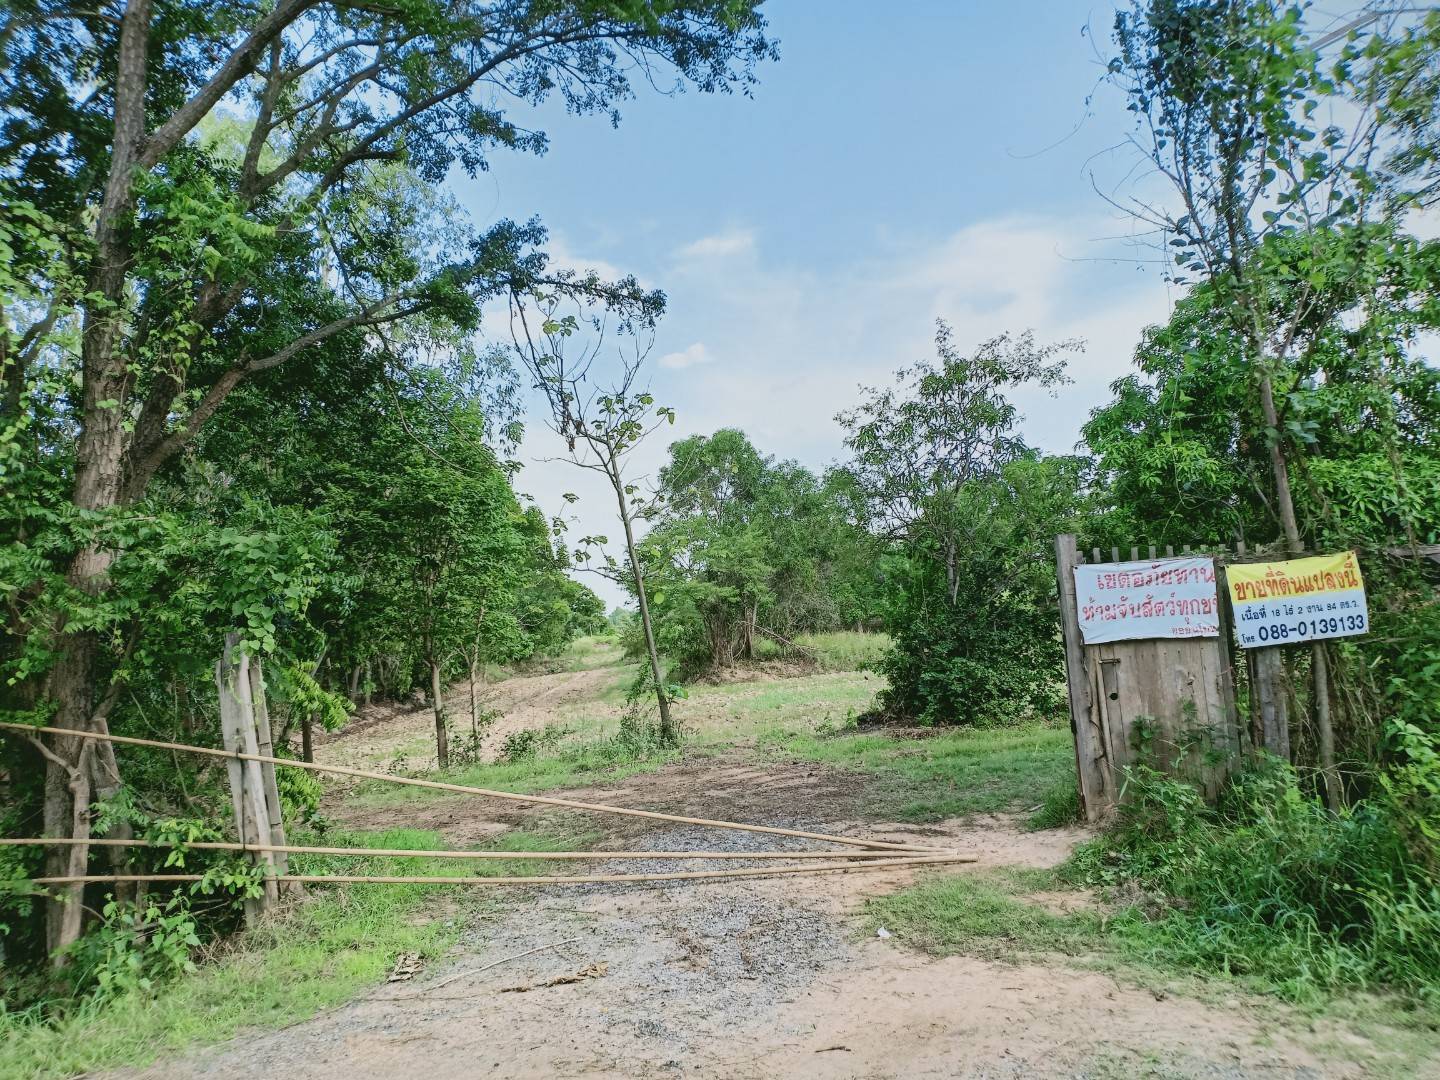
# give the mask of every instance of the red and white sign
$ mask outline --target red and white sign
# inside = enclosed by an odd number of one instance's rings
[[[1214,637],[1219,635],[1220,610],[1214,562],[1208,557],[1075,566],[1074,570],[1079,626],[1086,645],[1134,639]]]

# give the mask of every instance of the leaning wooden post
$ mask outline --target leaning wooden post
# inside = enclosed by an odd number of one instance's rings
[[[1103,754],[1092,726],[1092,706],[1090,692],[1090,679],[1086,664],[1076,605],[1074,570],[1079,560],[1075,534],[1061,534],[1056,537],[1057,583],[1065,656],[1072,731],[1075,744],[1078,782],[1083,806],[1087,820],[1092,822],[1098,819],[1107,805],[1104,798],[1105,777],[1100,760]]]
[[[249,658],[239,651],[239,634],[227,634],[221,660],[217,663],[216,677],[224,742],[227,752],[258,755],[258,739],[256,734],[248,668]],[[263,781],[257,761],[232,759],[227,763],[237,830],[240,842],[248,846],[264,846],[269,844],[268,815],[265,805]],[[251,860],[264,866],[267,879],[263,897],[245,902],[246,922],[252,925],[278,898],[273,859],[266,853],[256,852]]]
[[[259,755],[269,758],[274,756],[273,740],[261,660],[257,656],[249,662],[250,693]],[[275,768],[273,762],[259,762],[258,766],[261,774],[267,818],[269,844],[282,848],[287,846]],[[288,874],[288,856],[283,852],[272,853],[276,873],[281,876]]]

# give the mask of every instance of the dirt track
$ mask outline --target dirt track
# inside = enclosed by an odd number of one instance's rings
[[[411,983],[376,988],[369,996],[287,1030],[206,1050],[138,1074],[150,1078],[282,1076],[320,1080],[585,1077],[1088,1077],[1305,1078],[1367,1075],[1350,1061],[1323,1057],[1307,1027],[1277,1008],[1239,1000],[1206,1003],[1151,991],[1069,965],[970,958],[929,959],[863,931],[864,900],[911,883],[919,871],[640,886],[581,886],[510,895],[501,915],[472,920],[455,955],[436,959]],[[1003,866],[1056,866],[1085,834],[1079,828],[1030,833],[1008,816],[912,827],[863,821],[866,797],[858,775],[808,764],[727,764],[705,758],[574,794],[598,801],[961,848],[981,856],[972,873]],[[475,843],[513,826],[537,826],[540,812],[459,797],[425,802],[407,812],[407,822],[439,830],[450,843]],[[603,845],[760,850],[787,846],[782,838],[681,827],[657,828],[625,818],[586,819],[606,831]],[[543,722],[544,707],[614,673],[582,672],[525,680],[518,696],[523,722]],[[340,807],[339,819],[356,827],[394,824],[394,813]],[[360,736],[368,743],[411,735],[371,730]],[[489,964],[497,966],[436,986],[444,979]],[[636,865],[600,867],[633,873]],[[1068,894],[1064,905],[1088,902]]]
[[[617,678],[616,668],[595,669],[516,677],[482,688],[484,703],[503,714],[486,733],[487,759],[491,760],[506,736],[518,730],[537,729],[560,719],[567,708],[596,700]],[[317,739],[317,761],[370,769],[405,755],[411,768],[434,767],[434,718],[428,706],[376,708],[341,732]],[[469,704],[468,687],[462,682],[446,692],[446,707],[451,718],[452,730],[461,735],[468,731]]]

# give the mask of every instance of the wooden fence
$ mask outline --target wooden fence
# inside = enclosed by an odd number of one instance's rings
[[[1060,594],[1070,710],[1076,750],[1077,776],[1086,819],[1093,822],[1105,816],[1121,799],[1125,767],[1141,760],[1166,772],[1189,776],[1208,796],[1217,793],[1240,750],[1242,734],[1237,711],[1228,626],[1222,621],[1220,637],[1145,639],[1086,644],[1081,635],[1073,570],[1087,561],[1070,533],[1056,538],[1057,578]],[[1174,549],[1131,547],[1131,561],[1174,556]],[[1093,548],[1091,562],[1103,562],[1104,552]],[[1111,561],[1121,561],[1121,549],[1111,548]],[[1224,592],[1222,568],[1216,590]],[[1181,554],[1193,554],[1188,545]]]

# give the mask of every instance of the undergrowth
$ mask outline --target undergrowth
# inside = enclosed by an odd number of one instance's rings
[[[1241,978],[1292,1001],[1309,1001],[1340,988],[1390,988],[1440,1005],[1440,885],[1416,857],[1388,799],[1382,793],[1336,815],[1303,790],[1291,767],[1271,760],[1236,778],[1215,808],[1207,806],[1193,787],[1143,767],[1131,769],[1126,802],[1113,829],[1078,851],[1064,870],[1067,880],[1136,898],[1110,921],[1109,930],[1131,954],[1157,963]]]
[[[378,983],[403,952],[437,959],[458,939],[463,917],[424,917],[443,891],[461,906],[477,908],[492,902],[483,893],[427,884],[311,886],[308,897],[276,919],[195,957],[204,961],[186,976],[114,993],[51,1002],[18,1011],[0,1006],[0,1077],[55,1078],[122,1066],[141,1066],[164,1054],[198,1043],[220,1041],[248,1028],[285,1026],[348,1000],[364,987]],[[298,873],[394,874],[404,876],[492,876],[536,873],[545,863],[522,858],[525,851],[558,850],[574,844],[575,838],[509,832],[491,847],[517,853],[517,858],[465,862],[414,857],[360,859],[341,856],[294,856],[291,867]],[[404,829],[378,833],[326,836],[325,844],[424,850],[446,846],[434,832]]]
[[[908,821],[925,821],[970,814],[1015,811],[1034,805],[1035,793],[1053,791],[1068,781],[1073,788],[1073,752],[1068,729],[1035,726],[989,729],[941,729],[918,738],[897,738],[894,734],[844,732],[833,734],[772,730],[761,735],[758,746],[765,752],[861,770],[879,777],[883,782],[874,786],[884,806],[876,809]]]

